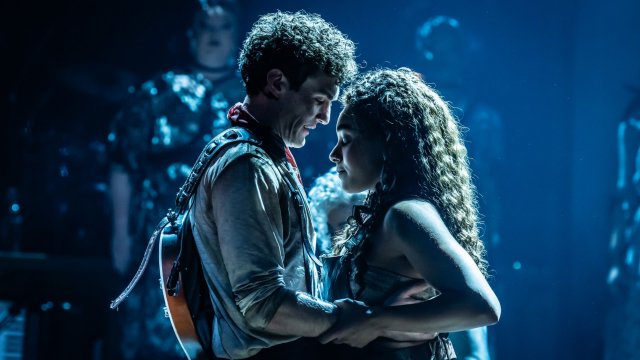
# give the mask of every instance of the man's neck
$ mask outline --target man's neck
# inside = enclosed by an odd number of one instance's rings
[[[255,96],[246,96],[243,103],[245,107],[248,111],[262,126],[270,128],[275,133],[279,136],[276,124],[278,117],[278,110],[269,102],[273,101],[260,94]]]

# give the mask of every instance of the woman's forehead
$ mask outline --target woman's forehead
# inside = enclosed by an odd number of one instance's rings
[[[336,126],[337,131],[343,130],[358,131],[358,125],[356,121],[356,117],[349,107],[347,106],[341,113],[338,119]]]

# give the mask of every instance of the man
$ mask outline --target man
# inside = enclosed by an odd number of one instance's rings
[[[237,143],[222,151],[207,169],[197,190],[189,216],[215,313],[212,328],[212,347],[215,355],[224,358],[309,358],[315,352],[304,348],[318,342],[297,338],[319,336],[338,319],[338,306],[318,300],[319,276],[313,253],[315,239],[303,190],[289,147],[303,147],[306,137],[316,126],[329,123],[331,103],[338,95],[339,85],[356,73],[357,67],[354,58],[354,44],[334,27],[315,14],[278,12],[263,16],[255,23],[244,42],[239,61],[240,68],[247,94],[244,102],[233,107],[228,114],[232,123],[248,128],[261,142],[260,146],[247,143]],[[298,204],[295,198],[296,193],[302,195]]]

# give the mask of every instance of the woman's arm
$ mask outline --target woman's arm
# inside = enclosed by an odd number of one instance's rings
[[[382,228],[382,236],[389,245],[398,249],[422,278],[439,290],[441,295],[431,300],[419,303],[399,306],[386,306],[374,308],[367,308],[355,302],[346,300],[336,303],[344,309],[352,310],[350,319],[342,321],[343,327],[336,326],[322,337],[321,341],[326,342],[332,341],[361,346],[389,331],[415,332],[428,334],[463,330],[496,323],[500,316],[501,309],[497,298],[479,269],[468,254],[452,236],[435,208],[427,202],[415,200],[407,200],[394,205],[386,214]]]
[[[385,307],[374,310],[373,316],[375,323],[385,329],[421,332],[441,332],[458,331],[496,323],[499,319],[501,310],[499,302],[493,291],[471,257],[452,236],[434,206],[424,201],[408,200],[394,205],[386,214],[383,226],[383,235],[389,239],[392,245],[397,247],[422,278],[439,290],[441,295],[430,301],[404,306]]]

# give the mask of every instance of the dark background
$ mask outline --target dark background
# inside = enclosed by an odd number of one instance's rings
[[[357,43],[359,60],[366,68],[408,66],[420,71],[424,65],[414,47],[416,28],[429,17],[442,14],[457,17],[476,44],[466,82],[471,90],[500,113],[504,124],[505,151],[499,178],[503,219],[502,244],[493,254],[493,283],[503,307],[501,323],[491,328],[490,339],[496,359],[599,359],[604,357],[604,325],[609,297],[606,285],[607,255],[616,176],[616,129],[631,95],[626,86],[640,86],[640,2],[629,0],[600,1],[590,0],[518,2],[502,0],[458,1],[293,1],[250,1],[242,1],[242,35],[259,15],[270,11],[303,9],[323,15]],[[59,311],[35,318],[40,337],[32,343],[44,354],[46,347],[61,349],[88,347],[95,355],[108,345],[108,302],[124,284],[108,267],[109,217],[106,182],[107,161],[103,149],[109,122],[129,87],[184,60],[183,38],[189,12],[187,1],[113,0],[2,2],[0,48],[3,72],[1,81],[3,231],[12,235],[2,249],[45,253],[62,260],[58,266],[34,265],[3,253],[2,274],[21,279],[3,292],[4,298],[19,299],[37,313],[41,303],[59,297],[55,289],[63,289],[79,313]],[[331,166],[327,158],[330,143],[334,141],[333,124],[316,132],[306,148],[296,152],[307,183]],[[23,205],[22,229],[16,234],[6,209],[17,195]],[[67,345],[60,331],[70,330],[90,345]],[[74,290],[39,283],[69,283],[74,277],[78,283]],[[56,337],[57,345],[42,339]],[[67,169],[56,166],[64,158]]]

